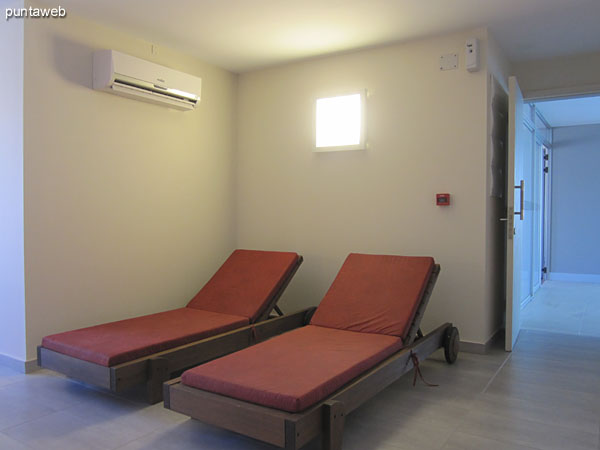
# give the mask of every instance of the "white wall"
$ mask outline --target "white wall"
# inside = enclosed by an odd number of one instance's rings
[[[2,86],[2,98],[0,102],[0,357],[5,356],[19,360],[25,360],[25,325],[23,239],[23,32],[23,20],[4,21],[2,16],[0,20],[0,60],[2,64],[0,71],[0,86]],[[3,7],[23,7],[23,1],[3,2]]]
[[[587,125],[583,126],[554,128],[552,158],[551,257],[550,274],[570,274],[569,276],[585,275],[582,279],[594,275],[596,280],[600,282],[600,240],[597,233],[600,228],[600,204],[598,197],[600,190],[600,179],[598,172],[600,165],[600,125]]]
[[[475,30],[432,39],[316,59],[240,75],[238,96],[237,244],[242,247],[298,249],[306,258],[284,303],[286,310],[319,303],[348,252],[389,253],[434,256],[443,269],[425,318],[425,329],[447,320],[459,325],[463,340],[484,344],[494,330],[490,319],[486,285],[487,113],[486,30]],[[366,87],[370,93],[367,105],[367,131],[370,148],[365,151],[325,153],[313,153],[313,110],[315,98]],[[481,38],[483,70],[472,74],[465,70],[463,49],[466,38],[474,36]],[[440,54],[460,52],[460,70],[440,72],[438,65]],[[452,196],[452,207],[435,207],[435,192],[449,192]]]
[[[503,50],[491,32],[488,29],[487,34],[487,70],[496,80],[505,91],[508,92],[508,78],[511,74],[513,66],[506,56]]]
[[[513,74],[517,76],[521,88],[526,99],[550,97],[591,92],[600,92],[600,53],[593,53],[542,60],[526,61],[513,64]]]
[[[183,306],[211,276],[234,247],[234,169],[235,103],[237,76],[188,56],[160,47],[157,55],[151,55],[151,44],[69,14],[64,20],[26,20],[25,25],[25,141],[24,145],[25,263],[27,326],[27,358],[34,358],[36,346],[44,335],[51,333]],[[92,90],[92,51],[101,48],[111,48],[199,76],[203,82],[202,101],[195,112],[182,112]]]

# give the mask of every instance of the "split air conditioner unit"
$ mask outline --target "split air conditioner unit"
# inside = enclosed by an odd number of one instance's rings
[[[112,50],[99,50],[93,53],[93,88],[134,99],[163,105],[180,110],[192,110],[200,102],[201,84],[200,78]]]

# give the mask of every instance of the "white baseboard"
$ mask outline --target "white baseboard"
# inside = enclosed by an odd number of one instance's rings
[[[550,272],[548,275],[548,279],[552,281],[582,282],[591,283],[600,283],[600,274],[584,274],[566,273],[562,273]]]
[[[460,340],[460,344],[460,348],[459,346],[461,352],[477,354],[486,354],[487,352],[486,343],[478,343]]]
[[[41,368],[37,363],[37,358],[35,359],[25,361],[25,372],[26,374],[34,372],[41,369]]]
[[[484,343],[480,343],[465,341],[460,341],[460,351],[463,351],[467,353],[480,354],[487,354],[493,346],[504,346],[497,343],[504,340],[504,328],[496,330],[496,332]]]
[[[521,302],[521,310],[523,309],[532,301],[533,297],[534,296],[530,295],[528,297]]]
[[[0,353],[0,365],[10,368],[21,373],[30,373],[40,369],[40,368],[37,364],[37,359],[28,360],[26,361],[6,355]]]

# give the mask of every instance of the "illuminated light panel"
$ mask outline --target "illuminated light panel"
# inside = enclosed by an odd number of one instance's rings
[[[317,99],[316,104],[316,145],[317,149],[328,150],[345,150],[360,149],[364,148],[363,112],[364,98],[364,94],[360,93],[347,95]]]

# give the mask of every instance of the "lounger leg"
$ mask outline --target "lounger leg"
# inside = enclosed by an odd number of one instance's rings
[[[147,394],[147,399],[148,403],[153,404],[160,402],[163,398],[163,383],[169,379],[169,367],[168,360],[164,358],[153,358],[148,361],[148,380],[146,384]]]
[[[297,450],[297,437],[298,437],[296,429],[296,422],[289,420],[285,420],[285,450]]]
[[[342,444],[345,416],[343,403],[338,401],[329,401],[324,403],[323,418],[324,418],[322,439],[322,446],[323,450],[342,450]]]

